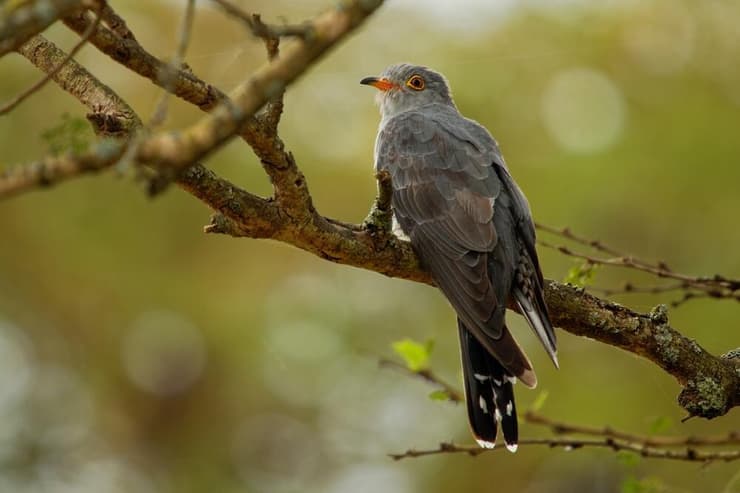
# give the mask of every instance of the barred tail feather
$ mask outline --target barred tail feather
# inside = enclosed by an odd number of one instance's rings
[[[471,429],[479,445],[485,448],[493,448],[496,440],[498,425],[500,423],[507,449],[513,452],[517,449],[518,427],[513,390],[513,384],[516,380],[486,349],[462,323],[458,321],[467,410]]]

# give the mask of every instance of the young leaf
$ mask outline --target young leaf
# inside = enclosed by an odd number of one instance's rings
[[[548,397],[549,393],[547,390],[542,390],[537,396],[532,404],[530,408],[533,412],[537,412],[541,410],[544,404]]]
[[[590,284],[594,278],[597,266],[589,262],[585,262],[585,263],[572,267],[568,272],[564,280],[565,283],[569,283],[580,287],[584,287]]]
[[[650,424],[650,434],[657,434],[664,433],[669,430],[673,427],[673,421],[670,417],[666,416],[659,416]]]
[[[409,370],[417,372],[427,368],[430,354],[434,344],[432,340],[425,343],[420,343],[408,338],[406,338],[392,343],[392,348],[403,360]]]
[[[631,468],[637,466],[641,459],[639,455],[633,452],[625,450],[621,450],[616,452],[616,457],[619,463],[625,467]]]
[[[42,139],[48,144],[50,153],[56,156],[68,152],[75,154],[82,153],[89,145],[90,130],[88,122],[82,118],[70,116],[67,112],[61,116],[61,122],[55,126],[44,130],[41,134]]]
[[[442,390],[433,390],[428,396],[431,400],[438,401],[447,401],[450,399],[449,395],[446,391]]]

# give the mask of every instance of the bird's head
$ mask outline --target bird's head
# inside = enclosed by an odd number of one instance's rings
[[[435,103],[446,104],[454,106],[447,81],[441,74],[426,67],[403,63],[390,66],[384,70],[380,76],[374,77],[367,77],[361,80],[361,84],[373,86],[379,90],[376,100],[379,105],[382,116],[386,119],[403,112],[416,109],[429,104]]]

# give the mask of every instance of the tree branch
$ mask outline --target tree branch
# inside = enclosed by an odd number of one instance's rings
[[[111,88],[97,80],[92,74],[74,60],[71,60],[51,75],[51,79],[63,89],[76,98],[92,111],[86,115],[96,133],[108,136],[120,136],[127,135],[134,129],[140,126],[141,122],[130,106],[115,93]],[[67,56],[65,52],[39,34],[19,49],[19,53],[40,69],[48,74],[52,73]],[[34,186],[31,182],[24,187]],[[5,195],[0,192],[0,198]]]
[[[536,224],[539,230],[556,235],[610,256],[609,258],[602,258],[574,251],[566,246],[553,244],[543,241],[537,242],[543,246],[556,250],[565,255],[584,260],[587,264],[612,266],[628,268],[648,273],[660,278],[678,280],[680,284],[669,285],[670,289],[663,287],[653,288],[651,292],[679,289],[693,289],[705,292],[708,297],[735,299],[740,302],[740,279],[734,279],[716,274],[712,276],[691,276],[673,271],[665,261],[652,262],[644,260],[622,253],[598,240],[593,240],[574,234],[568,227],[560,229],[541,224]],[[637,292],[633,285],[628,284],[624,292]]]
[[[427,368],[417,370],[413,370],[404,365],[390,359],[382,358],[379,361],[379,366],[389,368],[405,374],[419,378],[439,388],[446,396],[449,401],[456,403],[464,402],[464,397],[462,393],[453,386],[440,378],[434,372]]]
[[[37,0],[23,3],[14,8],[9,5],[0,9],[0,57],[19,48],[28,40],[48,27],[60,18],[82,9],[86,3],[81,0]],[[6,8],[12,9],[6,13]]]
[[[100,15],[99,8],[94,21],[83,34],[81,39],[65,57],[59,61],[57,65],[38,81],[6,104],[0,108],[0,116],[11,111],[21,103],[40,89],[60,71],[83,47],[98,25],[101,19]]]
[[[429,274],[423,270],[409,244],[374,228],[348,224],[324,217],[315,210],[304,178],[290,152],[286,151],[275,130],[254,118],[256,111],[293,81],[335,43],[358,25],[380,3],[356,0],[319,16],[312,23],[316,35],[314,40],[295,40],[276,60],[263,66],[228,99],[217,90],[182,68],[176,72],[172,92],[213,113],[180,133],[159,134],[144,140],[136,158],[142,162],[179,171],[178,178],[181,186],[217,211],[206,231],[255,238],[270,238],[290,244],[331,261],[375,271],[386,275],[432,284]],[[673,375],[684,388],[678,400],[691,416],[717,417],[740,403],[740,359],[733,352],[721,358],[709,354],[694,341],[684,337],[669,325],[664,307],[659,307],[649,314],[642,314],[586,293],[582,289],[550,281],[546,284],[546,298],[555,325],[575,334],[587,336],[645,357]],[[237,132],[249,143],[260,158],[274,185],[276,197],[267,199],[248,193],[192,162],[207,155]],[[0,179],[0,197],[109,165],[123,150],[126,142],[111,142],[84,156],[59,158]],[[116,59],[147,76],[156,83],[162,84],[155,72],[167,65],[143,51],[123,22],[117,22],[111,9],[102,16],[108,27],[99,26],[90,41],[103,50],[115,52]],[[109,109],[124,113],[128,111],[99,85],[89,91],[74,88],[69,80],[82,80],[74,74],[61,75],[73,65],[71,61],[52,78],[88,105],[94,93],[108,99]],[[387,199],[381,178],[379,208],[388,219]],[[67,24],[88,26],[89,19],[83,14]]]
[[[530,438],[520,439],[517,443],[521,446],[543,445],[552,448],[562,448],[568,451],[585,448],[606,448],[617,452],[622,451],[632,452],[646,458],[664,459],[706,463],[718,461],[730,462],[740,459],[740,451],[730,450],[732,451],[700,450],[693,446],[678,450],[663,447],[647,445],[643,442],[633,442],[607,437],[600,439],[591,439],[556,437],[554,438]],[[437,448],[424,450],[410,449],[402,453],[388,454],[392,459],[397,460],[433,455],[456,453],[465,453],[474,457],[484,453],[503,449],[499,448],[483,448],[477,445],[460,445],[450,442],[441,442]]]

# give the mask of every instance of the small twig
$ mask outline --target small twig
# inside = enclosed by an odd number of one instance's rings
[[[384,358],[379,359],[379,366],[383,368],[389,368],[404,374],[417,377],[439,388],[447,394],[449,400],[455,403],[463,402],[464,398],[462,393],[453,386],[444,381],[430,370],[426,369],[415,371],[395,361]]]
[[[598,240],[589,239],[575,235],[568,226],[560,229],[539,223],[535,223],[535,227],[540,230],[566,238],[582,245],[591,247],[598,251],[605,253],[612,256],[622,256],[619,252],[612,248],[605,245]]]
[[[33,163],[8,169],[0,173],[0,198],[6,198],[37,187],[48,187],[61,181],[87,173],[100,171],[110,166],[119,159],[124,148],[120,143],[109,140],[103,140],[85,154],[73,156],[69,154],[57,157],[48,156]]]
[[[685,282],[681,282],[669,284],[652,286],[642,286],[636,285],[631,282],[625,282],[621,287],[613,288],[589,287],[589,290],[608,296],[619,294],[644,293],[649,294],[657,294],[688,289],[691,287]]]
[[[636,453],[644,457],[699,462],[732,461],[740,459],[740,450],[719,451],[705,449],[709,447],[740,445],[740,431],[731,431],[725,435],[709,436],[644,436],[615,430],[610,427],[599,428],[565,423],[550,419],[533,411],[526,411],[523,419],[529,423],[547,426],[555,435],[575,435],[577,437],[529,438],[519,440],[519,445],[545,445],[551,448],[563,448],[567,450],[589,447],[609,448],[615,451],[628,451]],[[473,457],[492,449],[485,449],[478,446],[458,445],[451,442],[441,442],[438,448],[422,450],[410,449],[405,452],[388,454],[395,460],[447,453],[467,453]],[[420,378],[434,386],[442,388],[453,401],[459,402],[462,397],[461,393],[435,375],[431,370],[413,371],[401,364],[387,359],[380,359],[380,365],[396,370],[404,374]],[[582,439],[576,435],[586,435],[598,439]],[[726,358],[731,359],[737,354],[731,351]],[[456,394],[460,399],[452,399]]]
[[[39,90],[59,72],[85,45],[101,21],[101,6],[95,12],[95,21],[91,23],[83,34],[80,40],[67,55],[52,71],[48,73],[38,81],[0,108],[0,115],[3,115],[11,111],[21,103]]]
[[[565,255],[584,260],[591,264],[598,265],[615,266],[637,270],[649,273],[661,278],[668,278],[677,280],[687,284],[685,289],[692,288],[705,291],[710,297],[740,300],[740,280],[736,280],[717,275],[712,277],[691,276],[664,269],[663,264],[652,265],[628,256],[620,256],[608,258],[602,258],[574,251],[568,247],[561,245],[555,245],[541,240],[537,241],[541,246],[555,250]]]
[[[601,428],[570,424],[557,421],[532,411],[527,411],[523,418],[529,423],[542,425],[547,427],[554,433],[559,435],[572,434],[595,436],[610,438],[656,447],[675,446],[740,445],[740,431],[731,431],[724,435],[708,436],[645,436],[623,432],[607,427]]]
[[[265,24],[261,20],[259,14],[250,14],[233,4],[227,0],[212,0],[217,4],[229,15],[238,19],[256,36],[265,39],[274,39],[282,37],[296,37],[305,40],[311,37],[313,30],[310,24],[306,23],[298,25],[289,25],[287,24],[278,26]]]
[[[670,306],[674,308],[678,307],[691,300],[703,298],[714,297],[711,293],[706,291],[694,290],[690,284],[682,282],[671,284],[652,286],[642,286],[636,285],[630,282],[625,282],[621,287],[615,288],[593,287],[589,286],[587,289],[591,292],[598,293],[605,296],[611,296],[619,294],[635,294],[639,293],[646,294],[658,294],[676,291],[684,291],[681,297],[669,302]],[[719,297],[727,298],[736,298],[740,297],[740,293],[728,293]]]
[[[162,94],[148,123],[139,130],[131,140],[125,153],[118,165],[119,170],[125,168],[135,156],[143,139],[163,123],[166,117],[170,98],[176,79],[177,72],[181,70],[186,50],[190,40],[195,12],[195,0],[188,0],[185,8],[185,12],[179,32],[177,45],[174,55],[160,76]],[[148,178],[148,191],[150,196],[156,195],[165,189],[173,176],[169,173],[161,171]],[[133,38],[133,34],[125,25],[115,24],[124,34]],[[109,10],[109,15],[118,17],[113,10]]]
[[[650,262],[622,253],[598,240],[592,240],[576,235],[567,227],[560,229],[538,223],[535,226],[540,230],[559,236],[607,254],[611,258],[601,258],[573,251],[565,246],[552,244],[544,241],[538,242],[543,246],[556,250],[566,255],[581,259],[593,264],[618,266],[630,268],[646,272],[662,278],[670,278],[686,283],[686,287],[695,287],[707,291],[716,291],[715,297],[723,297],[734,298],[740,301],[740,293],[734,293],[740,290],[740,279],[733,279],[717,274],[713,276],[691,276],[678,273],[672,270],[665,261]]]
[[[136,41],[136,39],[133,33],[129,28],[125,20],[121,17],[106,3],[102,11],[102,17],[105,24],[118,36],[123,39]]]
[[[392,211],[391,207],[392,191],[391,174],[386,170],[382,170],[376,174],[378,194],[369,213],[362,223],[362,229],[369,231],[371,234],[384,233],[389,233],[392,229]]]
[[[168,103],[175,81],[177,71],[181,69],[187,47],[189,43],[191,35],[194,18],[195,8],[195,0],[188,0],[178,38],[178,42],[175,53],[163,74],[161,75],[163,91],[154,113],[148,124],[149,131],[160,125],[164,120],[166,116]]]
[[[723,461],[728,462],[740,459],[740,451],[705,451],[690,447],[678,450],[648,446],[642,443],[630,442],[611,438],[597,439],[555,438],[528,438],[517,441],[520,446],[542,445],[552,448],[562,448],[568,451],[589,447],[596,448],[606,448],[616,451],[627,451],[636,453],[643,457],[706,463],[716,461]],[[460,445],[450,442],[442,442],[437,449],[410,449],[402,453],[392,453],[388,455],[395,460],[450,453],[465,453],[472,456],[476,456],[482,453],[504,449],[500,447],[491,449],[480,447],[476,445]]]
[[[285,90],[284,88],[272,98],[268,102],[259,119],[269,133],[277,135],[278,126],[284,109],[284,96]],[[274,61],[279,55],[280,38],[276,36],[262,36],[269,61]],[[253,22],[259,26],[264,26],[259,15],[254,13]]]

